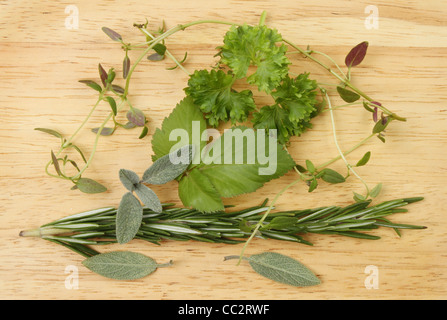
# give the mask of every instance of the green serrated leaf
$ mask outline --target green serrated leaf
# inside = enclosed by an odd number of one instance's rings
[[[360,95],[352,91],[342,87],[338,86],[337,87],[337,91],[342,99],[346,102],[351,103],[357,101],[359,98],[360,100]]]
[[[140,182],[140,180],[137,174],[133,171],[125,169],[120,169],[119,172],[119,177],[121,182],[126,189],[132,192]]]
[[[117,241],[121,244],[127,243],[133,239],[138,231],[141,225],[143,214],[143,209],[138,199],[130,192],[124,194],[119,205],[116,216],[116,237]]]
[[[90,257],[82,261],[83,265],[92,271],[102,276],[113,279],[120,280],[135,280],[146,276],[152,273],[157,269],[158,265],[155,260],[142,254],[129,251],[112,251],[114,252],[102,253]]]
[[[255,26],[243,25],[237,27],[233,25],[224,38],[224,43],[220,50],[221,59],[221,63],[228,65],[238,79],[246,77],[248,83],[258,86],[259,90],[269,93],[275,88],[288,73],[288,66],[290,62],[286,56],[287,47],[283,44],[281,35],[275,30],[264,25],[260,26]],[[248,76],[249,66],[256,66],[256,71]]]
[[[181,201],[187,207],[191,207],[203,212],[215,212],[224,210],[224,205],[218,192],[209,179],[196,168],[188,172],[189,173],[180,180],[178,190]]]
[[[358,167],[366,165],[370,159],[371,153],[369,150],[368,152],[366,152],[362,158],[357,162],[356,167]]]
[[[277,253],[271,252],[267,252],[250,256],[248,259],[250,265],[254,271],[263,276],[274,281],[297,287],[312,286],[320,284],[321,282],[315,274],[305,266],[296,260],[287,256]]]
[[[162,206],[159,199],[155,193],[154,191],[153,191],[148,187],[142,184],[137,184],[134,191],[137,194],[138,198],[142,201],[145,206],[153,211],[158,213],[162,212]]]
[[[88,178],[80,178],[80,179],[75,182],[75,183],[79,190],[85,193],[93,194],[96,193],[101,193],[107,191],[107,188],[98,182],[92,179]]]
[[[142,180],[146,183],[158,185],[164,184],[175,179],[187,169],[191,162],[194,156],[194,145],[187,145],[164,156],[158,159],[144,172]]]
[[[152,147],[154,154],[151,159],[154,161],[163,156],[169,154],[172,150],[177,149],[186,145],[194,145],[194,150],[197,152],[195,158],[199,158],[200,152],[206,144],[206,141],[200,141],[200,138],[206,129],[206,122],[201,111],[194,103],[191,97],[187,97],[180,101],[168,117],[163,120],[161,129],[156,129],[152,139]],[[174,141],[170,140],[170,135],[173,130],[184,130],[188,135],[188,139],[182,139],[179,141]],[[199,137],[200,144],[196,144],[198,140],[194,138]],[[193,132],[193,128],[198,130]]]
[[[327,168],[326,168],[322,170],[323,173],[325,173],[321,176],[322,180],[326,181],[326,182],[334,184],[339,183],[345,182],[346,181],[344,177],[339,173],[331,169]]]
[[[250,112],[256,108],[251,90],[244,90],[239,92],[235,91],[232,87],[235,79],[233,75],[228,74],[221,70],[196,70],[190,77],[188,81],[188,87],[184,89],[188,96],[191,96],[200,109],[205,115],[210,125],[216,127],[221,121],[225,122],[229,120],[234,124],[238,122],[244,122],[247,118]]]

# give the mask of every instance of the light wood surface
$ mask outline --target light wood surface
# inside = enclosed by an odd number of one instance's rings
[[[1,153],[0,172],[0,297],[6,299],[447,299],[446,243],[447,123],[447,4],[443,1],[374,1],[379,13],[379,28],[368,30],[364,24],[368,1],[295,1],[147,1],[0,1],[0,149]],[[410,196],[425,196],[425,201],[408,206],[410,212],[392,217],[392,221],[428,226],[426,230],[404,231],[401,239],[389,229],[374,231],[383,239],[374,241],[311,234],[306,238],[314,243],[313,247],[271,240],[254,240],[247,249],[247,254],[274,251],[294,257],[312,269],[323,280],[321,285],[308,288],[296,288],[274,283],[255,274],[246,263],[236,267],[234,260],[223,262],[223,257],[240,253],[242,245],[231,245],[165,241],[161,247],[135,240],[126,245],[112,245],[98,248],[103,252],[114,250],[134,250],[150,256],[162,264],[173,258],[174,266],[160,269],[142,280],[120,282],[103,278],[82,267],[82,257],[64,248],[40,239],[18,237],[20,230],[33,228],[66,215],[104,206],[117,206],[124,190],[119,182],[117,172],[121,167],[141,172],[151,164],[151,135],[182,97],[188,77],[181,70],[165,71],[173,63],[167,60],[159,63],[143,62],[136,70],[130,89],[131,102],[149,117],[149,137],[138,140],[139,130],[118,130],[113,136],[101,139],[92,165],[85,175],[108,185],[109,192],[90,196],[70,189],[70,183],[46,176],[44,167],[50,156],[50,150],[59,147],[55,138],[33,130],[37,127],[53,128],[70,136],[87,114],[96,99],[94,92],[76,81],[80,79],[97,79],[97,66],[99,62],[107,68],[114,66],[120,73],[123,51],[100,31],[103,25],[119,31],[129,42],[139,42],[142,38],[131,24],[147,19],[155,29],[164,18],[168,27],[200,19],[217,19],[256,24],[263,9],[268,12],[267,24],[278,29],[283,36],[304,47],[308,45],[327,53],[342,64],[345,55],[353,45],[365,40],[371,44],[366,59],[353,73],[354,82],[366,92],[409,120],[405,123],[393,122],[388,131],[385,145],[376,139],[347,158],[354,163],[368,150],[372,151],[371,163],[357,170],[370,186],[382,181],[384,188],[378,201]],[[176,34],[168,40],[168,48],[179,58],[188,50],[187,68],[191,71],[213,65],[215,51],[228,27],[201,25]],[[302,183],[285,193],[277,202],[280,210],[352,203],[352,191],[363,192],[362,184],[352,176],[345,184],[335,186],[323,184],[310,195]],[[289,150],[299,164],[308,159],[320,164],[337,155],[332,136],[329,113],[325,113],[314,120],[314,129],[294,140]],[[344,108],[335,112],[340,145],[346,150],[367,135],[371,129],[370,116],[361,108]],[[269,183],[255,193],[225,200],[242,208],[272,197],[284,186],[297,178],[291,173]],[[89,129],[99,124],[108,112],[108,107],[102,104],[75,142],[89,152],[95,138]],[[296,72],[308,71],[321,82],[334,81],[322,68],[296,56],[293,68]],[[179,203],[175,182],[154,188],[163,201]],[[79,28],[70,30],[65,27],[67,5],[75,5],[79,11]],[[375,265],[379,273],[379,288],[367,290],[365,267]],[[74,266],[80,272],[78,289],[66,289],[67,266]],[[342,170],[344,165],[338,161],[332,168]],[[131,51],[131,58],[135,59],[138,53]],[[335,96],[334,103],[342,104]]]

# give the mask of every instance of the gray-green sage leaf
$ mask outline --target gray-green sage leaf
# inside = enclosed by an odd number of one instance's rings
[[[143,216],[143,209],[138,199],[130,192],[127,192],[122,198],[116,214],[116,237],[118,242],[122,244],[129,242],[133,239],[140,228]]]
[[[311,286],[320,284],[319,278],[309,269],[298,261],[282,254],[271,252],[267,252],[250,256],[248,259],[250,266],[259,274],[274,281],[298,287]]]
[[[185,171],[190,164],[194,156],[194,145],[187,145],[173,152],[158,159],[144,172],[142,180],[146,183],[158,185],[164,184],[175,179],[176,178]]]
[[[155,193],[148,187],[141,183],[136,186],[134,191],[145,206],[146,207],[158,213],[162,212],[162,206],[159,199]]]
[[[138,175],[134,172],[130,170],[124,169],[120,169],[119,172],[119,177],[121,182],[126,189],[130,191],[134,191],[140,180]]]
[[[118,280],[133,280],[142,278],[154,272],[158,266],[157,262],[151,258],[139,253],[128,251],[112,251],[114,252],[103,253],[92,256],[86,259],[82,262],[87,268],[96,273],[105,277]]]

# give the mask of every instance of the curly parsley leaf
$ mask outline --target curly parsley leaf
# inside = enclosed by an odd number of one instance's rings
[[[317,85],[316,81],[309,79],[307,73],[298,75],[294,80],[287,76],[280,85],[271,94],[275,100],[276,104],[269,106],[264,106],[258,112],[253,114],[253,118],[254,128],[259,129],[277,129],[278,141],[282,144],[287,143],[292,136],[298,136],[311,127],[310,121],[318,112],[318,102],[316,97],[317,93]]]
[[[253,26],[244,25],[240,26],[232,26],[225,36],[223,46],[219,47],[221,59],[221,63],[227,65],[233,72],[238,79],[246,77],[248,83],[258,86],[259,90],[269,93],[275,88],[288,73],[288,66],[290,62],[286,55],[287,47],[283,44],[276,45],[282,41],[282,37],[276,30],[269,28],[264,25],[260,26]],[[249,76],[248,73],[250,66],[256,66],[256,71]]]
[[[244,122],[252,110],[256,108],[251,90],[244,90],[240,92],[235,91],[232,87],[235,80],[234,76],[221,70],[197,70],[189,77],[188,86],[185,90],[186,94],[191,97],[205,115],[210,125],[216,127],[220,121],[226,122],[230,120],[234,124],[238,122]]]

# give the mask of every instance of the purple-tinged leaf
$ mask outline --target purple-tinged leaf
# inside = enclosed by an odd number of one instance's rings
[[[95,82],[91,80],[79,80],[80,83],[83,83],[95,90],[99,92],[103,91],[102,90],[101,86],[99,85]]]
[[[348,54],[345,59],[345,63],[348,68],[354,67],[360,64],[363,60],[366,54],[368,46],[368,42],[364,41],[357,45],[353,48],[351,50]]]
[[[160,61],[164,59],[166,57],[163,55],[161,55],[157,53],[156,53],[149,55],[147,58],[148,60],[153,61]]]
[[[103,127],[100,133],[100,135],[104,136],[108,136],[112,135],[115,129],[113,128],[107,127]],[[93,132],[97,134],[100,128],[94,128],[90,130]]]
[[[127,112],[126,116],[128,120],[137,126],[139,126],[141,127],[145,125],[145,116],[142,111],[136,108],[133,108]]]
[[[52,150],[51,152],[51,156],[53,164],[58,175],[60,176],[62,175],[58,161],[54,153],[53,152]]]
[[[125,129],[131,129],[136,127],[137,126],[133,123],[129,121],[129,123],[128,121],[125,125],[121,126]]]
[[[102,64],[98,64],[98,69],[101,81],[104,87],[106,86],[106,82],[108,77],[108,75],[104,68],[100,65]]]
[[[373,117],[373,121],[376,122],[378,121],[378,108],[376,107],[374,107]]]
[[[102,27],[102,31],[107,35],[114,41],[122,42],[122,36],[113,30],[107,27]]]
[[[112,90],[116,92],[118,94],[123,94],[125,90],[121,86],[113,84],[112,85]]]
[[[127,78],[130,67],[130,60],[128,56],[126,55],[123,61],[123,78],[125,79]]]

